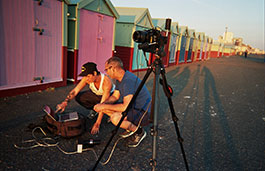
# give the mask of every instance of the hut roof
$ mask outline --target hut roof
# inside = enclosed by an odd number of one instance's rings
[[[166,19],[162,18],[153,18],[152,21],[155,27],[160,27],[163,31],[165,28]]]
[[[178,34],[179,32],[179,27],[178,22],[172,22],[171,25],[171,31],[174,33]]]
[[[148,27],[152,28],[153,26],[152,20],[148,8],[141,8],[123,7],[116,7],[116,9],[118,12],[120,16],[120,17],[117,21],[117,22],[122,23],[133,23],[133,24],[141,26]]]
[[[203,32],[198,32],[198,39],[202,41],[206,40],[205,39],[205,33]]]
[[[78,5],[78,9],[82,9],[82,8],[93,11],[101,13],[108,15],[110,15],[116,18],[119,18],[119,14],[118,13],[113,5],[110,0],[65,0],[67,4],[76,4]]]
[[[189,35],[188,28],[188,26],[181,26],[180,25],[179,30],[180,33],[186,35],[184,34]]]
[[[193,38],[196,38],[195,29],[189,29],[188,32],[189,32],[189,36]]]

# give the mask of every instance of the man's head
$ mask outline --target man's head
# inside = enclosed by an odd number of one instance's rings
[[[78,75],[81,76],[87,76],[89,74],[95,75],[99,75],[99,71],[98,71],[96,66],[98,65],[92,62],[89,62],[85,64],[82,66],[82,72]]]
[[[108,59],[105,63],[105,71],[110,77],[115,79],[116,76],[119,75],[120,71],[124,71],[123,64],[123,63],[120,58],[116,57],[112,57]]]

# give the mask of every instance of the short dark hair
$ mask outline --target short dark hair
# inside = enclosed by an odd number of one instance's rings
[[[105,62],[108,64],[115,64],[115,67],[118,67],[124,69],[122,60],[118,57],[114,57],[116,56],[110,58]]]

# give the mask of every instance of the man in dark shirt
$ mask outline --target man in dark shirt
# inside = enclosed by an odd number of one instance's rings
[[[115,89],[113,93],[104,103],[98,104],[94,106],[94,110],[98,112],[102,112],[110,116],[110,119],[113,124],[116,125],[118,124],[122,116],[122,112],[126,110],[126,109],[137,89],[141,81],[138,77],[123,68],[123,64],[119,57],[112,57],[106,61],[105,66],[105,70],[108,75],[113,79],[117,80]],[[141,127],[149,124],[150,111],[150,107],[151,97],[149,92],[144,85],[132,106],[129,110],[127,115],[123,121],[120,127],[126,130],[121,136],[125,138],[130,136],[128,143],[128,147],[137,147],[140,143],[146,136],[146,132]],[[123,101],[120,103],[114,103],[120,99]]]

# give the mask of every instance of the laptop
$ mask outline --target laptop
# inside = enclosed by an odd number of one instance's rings
[[[78,120],[79,119],[78,114],[77,112],[69,112],[71,113],[61,114],[59,116],[59,122],[65,122],[69,121]]]

